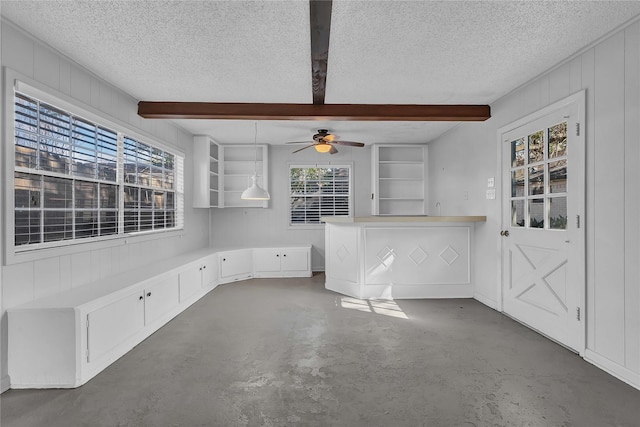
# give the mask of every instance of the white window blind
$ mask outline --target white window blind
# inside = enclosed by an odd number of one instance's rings
[[[321,224],[321,216],[351,216],[351,165],[316,166],[292,165],[290,169],[290,225]]]
[[[128,136],[122,132],[84,118],[20,92],[15,92],[14,101],[15,156],[14,171],[14,244],[16,248],[28,249],[65,244],[73,240],[183,228],[183,157]]]

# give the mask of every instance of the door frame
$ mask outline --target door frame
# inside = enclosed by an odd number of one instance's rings
[[[502,179],[504,171],[503,140],[505,134],[556,111],[573,105],[576,117],[571,116],[568,125],[568,132],[573,132],[575,140],[585,148],[577,158],[572,158],[571,164],[581,169],[582,175],[586,177],[586,127],[585,123],[586,105],[586,90],[582,90],[499,128],[497,132],[497,155],[498,159],[496,181],[500,212],[499,216],[500,220],[499,224],[500,230],[504,230],[508,219],[504,217],[504,190],[502,186]],[[569,258],[581,260],[581,265],[576,268],[577,278],[581,284],[580,301],[580,317],[581,327],[577,350],[583,358],[586,347],[586,333],[587,317],[586,294],[587,290],[586,275],[586,181],[583,191],[570,196],[575,198],[576,209],[580,216],[580,231],[575,231],[583,237],[569,249]],[[505,283],[503,257],[506,248],[504,239],[497,236],[497,249],[499,256],[497,270],[497,289],[496,308],[499,312],[504,313],[504,300],[503,291]]]

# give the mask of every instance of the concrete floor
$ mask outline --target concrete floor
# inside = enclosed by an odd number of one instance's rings
[[[324,276],[320,274],[310,279],[259,279],[220,286],[82,387],[71,390],[11,390],[1,395],[1,427],[137,426],[432,426],[640,426],[640,392],[589,364],[576,355],[474,300],[403,300],[385,305],[344,298],[323,288]]]

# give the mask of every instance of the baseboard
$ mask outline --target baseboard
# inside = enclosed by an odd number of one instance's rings
[[[485,305],[495,310],[498,310],[498,306],[496,301],[494,301],[487,297],[481,294],[477,293],[473,294],[473,298]]]
[[[622,381],[639,390],[640,390],[640,374],[632,371],[627,368],[620,365],[586,348],[584,359],[588,362],[594,365]]]
[[[0,393],[3,393],[9,389],[11,385],[10,383],[10,379],[8,375],[6,375],[2,377],[0,381]]]

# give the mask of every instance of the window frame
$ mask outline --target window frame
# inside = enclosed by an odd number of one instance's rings
[[[311,229],[309,230],[320,229],[324,229],[325,223],[321,221],[320,223],[316,224],[309,223],[297,224],[291,223],[291,199],[292,195],[291,182],[291,170],[294,168],[349,168],[349,177],[348,181],[349,185],[348,200],[348,215],[344,216],[353,216],[355,200],[354,197],[354,166],[353,162],[338,162],[340,163],[325,162],[321,163],[317,162],[290,162],[288,165],[288,172],[287,179],[288,195],[286,199],[287,206],[286,210],[287,214],[286,218],[286,222],[289,229],[296,230]]]
[[[4,113],[2,117],[4,128],[3,166],[4,170],[2,174],[4,183],[1,208],[4,218],[3,264],[8,265],[56,256],[68,255],[89,250],[97,250],[132,243],[184,235],[185,198],[184,189],[184,164],[186,157],[184,152],[178,148],[164,143],[153,136],[133,128],[130,124],[111,117],[106,113],[86,104],[79,100],[59,92],[29,78],[11,69],[5,67],[3,89]],[[123,233],[123,224],[119,224],[117,234],[40,243],[31,245],[15,245],[15,208],[14,175],[16,171],[25,172],[22,168],[16,169],[15,160],[14,121],[15,123],[14,97],[16,91],[103,127],[109,128],[119,134],[118,141],[125,135],[147,145],[171,154],[175,156],[175,166],[174,189],[176,208],[175,227],[129,233]],[[123,199],[119,190],[125,186],[124,181],[119,177],[114,184],[118,187],[119,197],[117,210],[124,212]],[[118,170],[122,167],[120,152],[118,152]],[[33,170],[40,176],[49,174]],[[66,175],[67,179],[74,179],[74,175]],[[86,179],[78,177],[82,182]],[[178,179],[180,173],[182,180]]]

